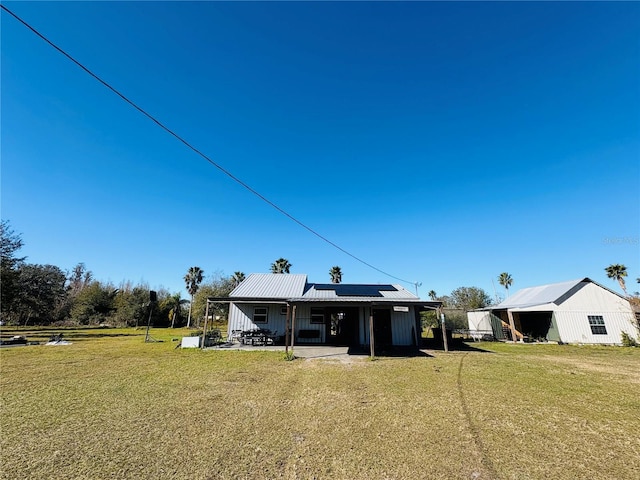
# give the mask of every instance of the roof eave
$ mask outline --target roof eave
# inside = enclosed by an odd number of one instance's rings
[[[240,297],[208,297],[206,300],[212,303],[263,303],[280,304],[285,305],[291,303],[311,303],[342,304],[365,304],[387,306],[391,305],[402,306],[418,306],[432,309],[436,309],[442,306],[442,302],[436,301],[425,301],[418,299],[373,298],[369,297],[357,298],[293,298],[286,299],[280,298]]]

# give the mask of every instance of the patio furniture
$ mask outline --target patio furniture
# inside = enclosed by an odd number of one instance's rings
[[[219,329],[216,328],[211,330],[205,335],[204,344],[205,347],[210,346],[218,345],[222,341],[222,337],[221,333]]]
[[[273,344],[273,339],[269,337],[272,335],[270,330],[266,329],[259,329],[255,330],[250,330],[241,332],[240,342],[245,345],[250,345],[255,346]]]
[[[277,330],[274,330],[273,333],[271,333],[267,335],[267,344],[275,345],[278,339]]]
[[[231,333],[228,338],[228,342],[234,342],[236,341],[241,342],[241,339],[243,331],[241,330],[232,330]]]

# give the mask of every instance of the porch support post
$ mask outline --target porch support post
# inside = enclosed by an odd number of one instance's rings
[[[514,320],[512,311],[508,309],[507,308],[507,312],[510,328],[511,330],[512,340],[514,343],[517,342],[516,332]]]
[[[374,344],[374,326],[373,309],[374,308],[370,307],[369,324],[370,356],[370,358],[374,358],[375,345]]]
[[[295,328],[296,310],[296,306],[294,303],[292,313],[292,318],[291,339],[291,350],[293,354],[294,343],[295,337]]]
[[[205,347],[205,342],[207,327],[208,318],[209,314],[209,306],[210,302],[207,298],[206,305],[205,318],[203,330],[202,339],[202,344],[201,348],[204,349]]]
[[[289,347],[290,329],[289,330],[290,324],[290,317],[291,309],[289,303],[287,303],[286,315],[285,320],[285,352],[288,358]]]
[[[448,346],[448,342],[446,330],[446,326],[445,317],[444,313],[441,313],[441,327],[443,339],[443,344],[445,352],[449,352]]]

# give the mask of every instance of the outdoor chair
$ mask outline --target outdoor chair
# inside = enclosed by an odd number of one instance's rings
[[[277,330],[275,330],[271,333],[266,335],[266,344],[269,345],[267,344],[275,345],[277,341]]]
[[[241,330],[232,330],[231,333],[228,338],[228,342],[233,342],[237,341],[240,342],[241,340],[242,335],[243,331]]]

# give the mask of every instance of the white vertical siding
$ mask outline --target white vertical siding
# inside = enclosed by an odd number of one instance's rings
[[[593,283],[589,283],[555,308],[556,311],[584,311],[589,310],[593,311],[614,312],[629,312],[631,311],[629,302],[623,298]]]
[[[413,335],[417,335],[419,333],[415,331],[415,320],[414,307],[409,307],[409,312],[398,312],[391,310],[391,317],[392,339],[393,345],[402,346],[408,346],[414,344],[414,339]]]
[[[473,333],[482,334],[479,332],[485,333],[492,330],[490,315],[491,315],[489,311],[467,311],[468,327],[471,335],[475,334]]]
[[[325,343],[325,334],[326,329],[324,324],[311,323],[311,308],[316,306],[309,304],[300,304],[296,306],[295,330],[296,334],[296,343]],[[300,330],[315,330],[320,332],[319,337],[315,338],[307,338],[299,339],[297,336]]]
[[[555,311],[554,315],[561,342],[570,343],[609,344],[621,344],[621,332],[625,332],[634,338],[638,338],[638,332],[633,323],[633,314],[614,311],[608,311],[596,310],[584,311]],[[588,315],[602,316],[607,333],[606,335],[592,333],[588,319]]]
[[[593,283],[589,283],[565,301],[555,307],[554,314],[561,342],[574,343],[613,344],[621,344],[621,333],[624,331],[634,338],[638,338],[638,332],[634,325],[634,316],[629,301]],[[604,321],[607,333],[606,335],[592,335],[588,319],[588,315],[602,316]]]
[[[229,318],[227,336],[229,337],[233,330],[245,330],[250,321],[246,316],[242,310],[235,304],[231,302],[229,310]]]
[[[283,305],[275,304],[253,304],[231,303],[229,313],[228,335],[233,330],[249,330],[261,328],[277,331],[278,335],[284,335],[286,326],[286,316],[280,313]],[[415,331],[416,325],[414,307],[409,307],[409,312],[396,312],[391,310],[391,318],[392,340],[394,345],[407,346],[414,344],[414,336],[419,339],[420,331]],[[319,337],[312,339],[296,339],[296,343],[326,343],[326,328],[324,324],[311,324],[311,308],[316,306],[312,304],[298,304],[296,308],[295,330],[296,334],[301,330],[316,330],[320,332]],[[369,342],[369,323],[370,307],[358,307],[358,323],[359,343],[366,346]],[[255,307],[267,308],[268,317],[267,323],[254,323],[253,316]]]
[[[472,311],[467,312],[468,326],[470,334],[476,340],[481,339],[486,334],[492,335],[497,339],[503,339],[504,337],[502,326],[500,319],[489,311]]]
[[[281,309],[284,305],[274,304],[267,304],[263,305],[257,304],[237,304],[233,303],[230,305],[229,316],[228,334],[233,330],[269,329],[273,332],[277,331],[277,335],[284,334],[285,328],[286,315],[281,314]],[[267,308],[267,323],[253,323],[254,307]]]

